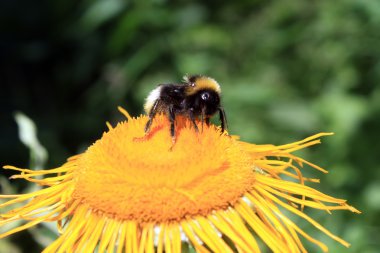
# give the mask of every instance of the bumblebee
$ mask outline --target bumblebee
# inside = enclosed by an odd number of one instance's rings
[[[226,115],[223,108],[221,105],[221,92],[220,85],[212,78],[201,75],[184,76],[184,82],[179,84],[161,84],[151,91],[146,100],[144,108],[149,118],[145,126],[145,133],[147,134],[150,130],[153,120],[158,113],[162,113],[166,114],[170,122],[170,134],[174,143],[175,137],[175,120],[177,115],[185,116],[190,119],[194,127],[195,131],[199,131],[198,127],[196,123],[196,119],[200,119],[203,125],[204,121],[208,126],[210,123],[210,118],[218,111],[221,124],[221,128],[222,134],[227,127]]]

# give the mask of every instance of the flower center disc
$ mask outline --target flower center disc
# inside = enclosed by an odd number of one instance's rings
[[[198,134],[187,120],[181,119],[176,122],[176,141],[173,146],[171,139],[168,120],[163,116],[157,116],[153,123],[151,131],[147,138],[139,138],[144,136],[143,128],[148,118],[142,117],[119,124],[113,129],[106,133],[79,158],[78,168],[75,172],[75,186],[74,197],[89,205],[92,209],[119,219],[131,219],[143,222],[163,222],[173,220],[180,220],[189,216],[209,214],[213,210],[224,209],[238,200],[245,192],[251,188],[254,181],[254,174],[247,155],[241,148],[234,138],[222,135],[214,126],[207,127],[205,124]]]

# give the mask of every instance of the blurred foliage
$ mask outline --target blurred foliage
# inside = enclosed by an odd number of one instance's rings
[[[212,76],[222,84],[223,102],[228,116],[230,133],[240,135],[245,141],[280,144],[294,141],[320,131],[334,131],[336,135],[324,139],[324,145],[302,152],[303,156],[330,170],[326,176],[308,169],[305,174],[322,178],[322,184],[315,187],[335,196],[347,199],[364,213],[359,216],[344,212],[336,212],[331,216],[318,212],[313,213],[314,217],[336,233],[352,243],[351,248],[347,250],[326,237],[320,238],[329,245],[331,252],[377,252],[380,247],[380,161],[379,154],[380,124],[380,1],[373,0],[265,1],[255,0],[223,1],[175,1],[156,0],[138,1],[108,0],[72,1],[68,0],[36,1],[5,0],[0,2],[0,104],[0,163],[30,168],[28,149],[18,140],[16,123],[13,117],[14,111],[21,111],[34,120],[37,126],[39,140],[49,153],[48,167],[60,165],[69,156],[83,151],[105,131],[105,121],[109,120],[114,124],[122,118],[115,108],[119,104],[136,116],[142,113],[143,98],[159,83],[178,82],[185,73],[198,73]],[[7,246],[14,252],[38,252],[42,249],[35,236],[31,238],[28,231],[0,241],[0,250]],[[22,191],[26,186],[19,182],[12,182],[13,190]],[[9,183],[0,178],[3,186]],[[3,171],[4,179],[10,175]]]

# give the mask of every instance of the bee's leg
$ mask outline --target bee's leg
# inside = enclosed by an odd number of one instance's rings
[[[210,117],[206,117],[205,122],[208,127],[210,124]]]
[[[219,107],[221,108],[218,108],[219,112],[219,115],[221,123],[221,130],[223,134],[225,129],[226,131],[227,129],[227,121],[225,113],[223,108]]]
[[[204,115],[202,112],[201,117],[201,131],[203,134],[204,117]]]
[[[199,130],[195,120],[194,113],[192,109],[189,111],[189,117],[193,125],[196,132],[199,132]]]
[[[149,118],[149,119],[146,124],[145,127],[145,133],[148,133],[150,130],[150,128],[152,124],[154,118],[157,112],[159,101],[160,100],[156,100],[153,105],[150,111],[148,116]]]
[[[207,121],[207,116],[206,118],[205,113],[206,108],[204,107],[203,106],[201,113],[201,122],[202,126],[201,124],[202,128],[202,133],[203,131],[203,126],[206,119]]]
[[[175,143],[175,137],[176,139],[175,132],[175,114],[173,106],[170,106],[169,109],[169,114],[170,128],[170,132],[173,144]]]

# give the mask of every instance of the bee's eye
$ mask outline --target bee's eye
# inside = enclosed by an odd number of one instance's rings
[[[206,101],[207,100],[208,100],[210,96],[209,93],[202,93],[201,96],[202,100]]]

